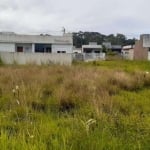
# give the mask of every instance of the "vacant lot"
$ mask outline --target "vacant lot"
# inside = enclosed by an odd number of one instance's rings
[[[150,62],[111,61],[107,61],[105,62],[101,62],[79,63],[75,64],[71,67],[61,66],[15,66],[17,65],[7,66],[1,65],[0,68],[0,149],[5,150],[73,150],[150,150],[150,66]]]

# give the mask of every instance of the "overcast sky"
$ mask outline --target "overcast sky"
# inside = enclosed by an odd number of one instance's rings
[[[96,31],[104,34],[117,33],[122,33],[128,36],[137,36],[142,33],[150,33],[150,0],[0,0],[0,31],[11,31],[23,33],[36,33],[45,32],[56,33],[62,29],[62,27],[65,27],[67,31],[71,31],[71,32],[80,30],[85,31]]]

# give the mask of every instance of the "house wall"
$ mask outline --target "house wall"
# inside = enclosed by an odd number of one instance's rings
[[[134,58],[134,49],[129,49],[131,50],[124,50],[122,51],[123,55],[123,58],[129,60],[133,60]]]
[[[72,54],[62,54],[46,53],[14,53],[4,52],[0,52],[0,57],[2,61],[6,64],[13,64],[15,62],[18,64],[35,64],[39,65],[44,64],[54,64],[67,65],[71,65],[72,61]]]
[[[145,35],[141,35],[140,38],[143,39],[143,47],[149,48],[150,46],[150,34],[143,34]]]
[[[35,51],[35,45],[36,44],[32,43],[32,53],[36,52]]]
[[[15,51],[17,52],[17,47],[23,47],[23,52],[27,52],[31,53],[32,51],[32,44],[16,44],[16,49],[15,47],[16,50]]]
[[[148,52],[148,59],[150,62],[150,52]]]
[[[0,43],[0,52],[6,52],[4,51],[11,52],[15,52],[15,44],[13,43]]]
[[[60,52],[65,51],[67,53],[73,53],[73,49],[72,45],[56,44],[52,44],[52,53],[58,53],[58,51],[62,51]]]
[[[143,40],[141,39],[138,41],[136,41],[134,51],[134,59],[137,60],[147,60],[148,58],[148,48],[144,48],[143,45]]]
[[[23,52],[27,52],[31,53],[32,51],[34,54],[35,50],[35,44],[31,43],[33,44],[23,43],[16,43],[18,44],[12,43],[0,43],[0,52],[17,52],[17,47],[23,47]],[[52,53],[57,53],[57,51],[62,51],[60,52],[65,51],[67,53],[73,53],[73,49],[72,45],[57,44],[53,44],[51,48],[52,48]]]

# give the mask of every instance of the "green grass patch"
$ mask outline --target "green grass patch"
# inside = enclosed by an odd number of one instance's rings
[[[99,150],[149,150],[150,148],[150,93],[150,67],[150,63],[145,61],[140,62],[136,61],[95,61],[97,62],[81,63],[75,63],[72,67],[55,65],[47,66],[38,66],[34,65],[20,66],[14,65],[12,66],[0,66],[0,147],[4,150],[31,150]]]

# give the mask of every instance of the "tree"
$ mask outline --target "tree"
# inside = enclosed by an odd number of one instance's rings
[[[107,36],[97,32],[84,32],[81,31],[73,33],[73,45],[77,48],[81,48],[83,44],[89,44],[89,42],[97,42],[98,44],[102,44],[104,42],[111,42],[112,45],[123,45],[121,46],[127,45],[131,45],[135,44],[135,40],[134,38],[132,39],[127,39],[125,35],[119,33],[115,36],[114,34],[111,34]]]

